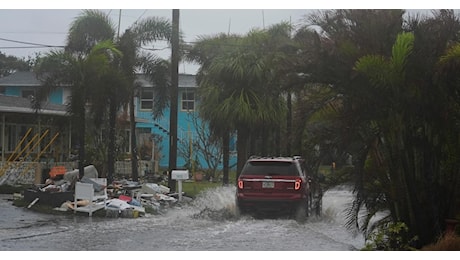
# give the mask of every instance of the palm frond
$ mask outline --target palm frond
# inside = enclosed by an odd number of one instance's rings
[[[146,75],[151,83],[152,83],[155,94],[154,97],[154,104],[152,113],[154,118],[158,118],[162,116],[164,109],[169,106],[170,96],[170,88],[171,84],[170,79],[170,65],[168,61],[161,58],[157,56],[152,54],[148,54],[140,57],[138,59],[137,67]]]
[[[395,44],[393,45],[392,52],[392,60],[393,70],[399,73],[402,73],[404,69],[407,62],[408,57],[411,53],[413,49],[414,40],[414,36],[413,33],[402,33],[397,36],[397,38]]]
[[[105,40],[112,40],[115,35],[115,27],[108,15],[99,10],[84,10],[71,24],[67,38],[66,50],[84,53],[88,53],[91,49],[94,46],[98,43]]]
[[[131,26],[129,30],[133,33],[135,41],[141,46],[157,41],[161,40],[165,40],[170,42],[172,34],[172,27],[171,23],[168,19],[164,18],[156,17],[149,17],[142,20]]]

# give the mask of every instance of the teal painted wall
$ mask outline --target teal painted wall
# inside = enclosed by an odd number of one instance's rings
[[[50,93],[49,97],[49,101],[54,104],[63,104],[63,89],[57,89]],[[7,87],[5,90],[5,95],[13,96],[17,96],[20,97],[21,95],[21,91],[24,89],[30,89],[30,87],[24,87],[16,86],[14,87]]]
[[[163,116],[159,119],[153,120],[151,111],[143,111],[137,110],[137,117],[140,118],[152,121],[148,123],[137,123],[135,128],[150,128],[151,133],[161,137],[161,142],[157,144],[161,152],[161,158],[159,162],[159,167],[167,169],[169,166],[169,151],[170,109],[168,108],[163,112]],[[193,136],[196,136],[196,131],[190,114],[195,112],[181,111],[181,90],[179,90],[178,111],[178,147],[182,145],[181,140],[190,138],[188,132],[191,131]],[[183,167],[186,163],[186,159],[182,157],[178,151],[177,156],[178,156],[176,164],[177,168]],[[199,157],[198,159],[200,166],[204,168],[208,167],[204,159]],[[230,165],[236,165],[236,156],[230,158]],[[231,151],[234,147],[234,139],[231,142]],[[136,109],[139,108],[139,100],[136,105]],[[197,101],[195,101],[195,108],[199,105]],[[200,119],[197,123],[201,124]],[[220,169],[223,167],[220,164]],[[195,159],[194,155],[191,156]]]

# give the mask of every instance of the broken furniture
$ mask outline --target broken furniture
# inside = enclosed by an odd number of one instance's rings
[[[74,192],[70,191],[61,191],[57,192],[51,191],[42,191],[37,185],[36,187],[27,189],[23,192],[25,202],[29,202],[29,203],[33,201],[37,198],[39,199],[38,204],[47,205],[54,207],[60,207],[64,202],[68,201],[72,201],[74,198]]]
[[[74,213],[79,212],[85,212],[92,216],[92,213],[96,211],[101,209],[106,208],[106,202],[108,198],[107,193],[107,178],[87,178],[99,185],[103,188],[99,191],[95,191],[95,185],[92,183],[76,182],[75,187],[75,192],[74,201],[73,205]]]

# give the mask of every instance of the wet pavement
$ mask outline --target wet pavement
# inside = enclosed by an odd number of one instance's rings
[[[83,215],[62,215],[42,214],[26,208],[19,208],[12,205],[12,195],[0,195],[0,251],[7,251],[355,251],[365,246],[362,236],[353,236],[344,226],[343,210],[351,200],[351,193],[346,189],[337,189],[326,192],[323,199],[323,214],[322,218],[312,217],[304,225],[287,218],[275,218],[255,219],[247,215],[236,220],[234,213],[234,187],[222,187],[207,192],[190,203],[170,209],[163,215],[147,215],[137,218],[118,218],[90,217]]]

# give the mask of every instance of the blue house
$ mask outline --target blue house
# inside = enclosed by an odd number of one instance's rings
[[[68,90],[64,88],[52,93],[40,110],[36,111],[31,108],[31,100],[35,95],[39,82],[31,72],[17,72],[9,76],[0,78],[0,145],[1,161],[14,158],[10,158],[13,154],[19,156],[18,158],[29,157],[31,161],[38,156],[41,158],[52,158],[53,161],[65,161],[69,159],[71,147],[71,133],[69,125],[69,119],[66,112],[66,106],[62,103],[67,97]]]
[[[207,141],[208,130],[198,117],[197,109],[199,105],[199,99],[196,92],[197,86],[194,75],[180,74],[179,79],[178,104],[178,156],[176,164],[178,168],[186,167],[192,170],[213,168],[217,162],[217,169],[221,169],[220,154],[220,149]],[[6,77],[0,78],[0,109],[0,114],[4,119],[1,126],[8,129],[0,139],[2,152],[2,162],[6,154],[13,152],[14,147],[19,143],[20,137],[30,125],[36,124],[37,114],[30,107],[30,98],[34,97],[40,84],[33,72],[17,72]],[[141,87],[135,101],[135,113],[137,146],[141,162],[144,161],[149,162],[148,171],[167,169],[169,165],[169,124],[170,112],[169,107],[165,110],[162,117],[154,119],[151,110],[154,105],[154,89],[150,82],[142,75],[138,75],[137,80]],[[51,93],[45,105],[42,115],[52,115],[66,118],[65,105],[70,97],[70,86],[62,86]],[[72,145],[72,136],[69,128],[65,134],[60,137],[60,149],[54,149],[64,155],[54,160],[66,160],[71,153]],[[5,102],[21,104],[18,108],[10,106],[9,110],[22,111],[23,115],[28,115],[28,120],[15,120],[16,116],[12,116],[5,107],[9,105]],[[121,150],[129,154],[131,145],[129,141]],[[125,140],[129,140],[130,130],[128,126],[125,130]],[[235,155],[229,159],[232,166],[236,161]],[[235,145],[231,145],[230,150],[234,153]],[[120,115],[126,115],[127,111],[120,111]],[[11,97],[22,101],[11,101]],[[57,127],[49,125],[50,130]],[[141,171],[147,170],[140,166]],[[60,129],[65,128],[61,124]]]
[[[209,139],[209,132],[207,128],[199,118],[197,110],[199,106],[199,98],[197,94],[197,87],[195,75],[185,74],[179,74],[178,87],[178,128],[177,132],[178,144],[178,149],[177,168],[185,168],[198,167],[202,169],[208,169],[213,167],[208,162],[214,158],[206,159],[204,153],[210,154],[216,158],[221,156],[220,147],[214,147],[203,139]],[[138,81],[142,87],[135,103],[136,107],[136,128],[142,145],[147,138],[154,139],[153,144],[152,153],[147,153],[147,157],[150,156],[158,163],[157,167],[167,169],[169,162],[169,151],[170,109],[166,109],[161,118],[153,119],[151,109],[155,105],[153,99],[154,94],[153,87],[142,75],[138,75]],[[235,146],[233,141],[229,149],[235,154]],[[231,165],[236,162],[236,156],[231,156],[230,161]],[[217,168],[222,169],[221,161]]]

